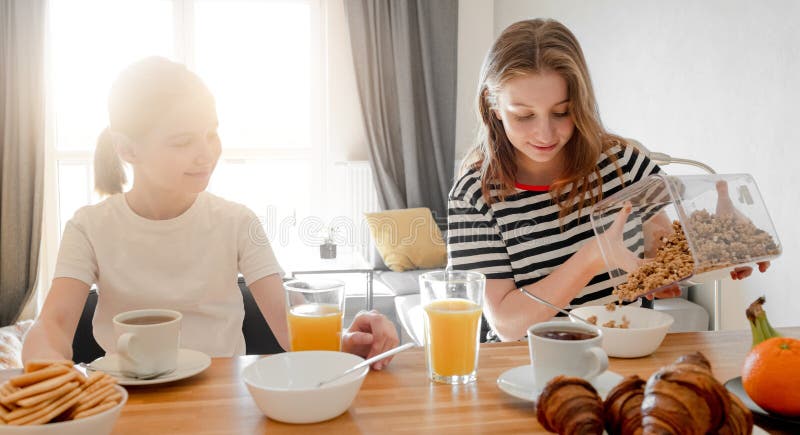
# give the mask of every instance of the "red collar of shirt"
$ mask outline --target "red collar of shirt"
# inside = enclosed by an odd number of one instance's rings
[[[546,185],[528,185],[516,182],[515,185],[518,188],[523,190],[539,192],[547,192],[550,190],[550,186]]]

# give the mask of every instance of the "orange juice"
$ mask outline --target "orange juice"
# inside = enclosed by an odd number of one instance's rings
[[[430,367],[434,373],[440,376],[461,376],[471,374],[475,369],[479,329],[482,311],[480,306],[471,301],[462,299],[444,299],[431,302],[424,308],[427,314],[426,319],[426,334]]]
[[[341,347],[342,313],[338,305],[328,304],[311,303],[291,307],[287,317],[289,333],[292,351],[317,350],[324,350],[339,351]]]

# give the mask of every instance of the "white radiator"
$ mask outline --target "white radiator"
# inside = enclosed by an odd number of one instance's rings
[[[371,260],[371,249],[369,229],[364,218],[364,213],[380,211],[377,194],[372,176],[372,171],[368,161],[348,161],[336,163],[337,182],[341,185],[339,190],[342,194],[341,207],[337,218],[342,224],[347,225],[346,243],[349,244],[367,260]]]

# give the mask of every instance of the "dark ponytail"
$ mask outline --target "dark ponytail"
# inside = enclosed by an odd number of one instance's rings
[[[101,133],[98,138],[94,159],[95,190],[102,195],[111,195],[122,192],[123,185],[128,181],[123,167],[122,162],[115,149],[109,129],[105,128]]]

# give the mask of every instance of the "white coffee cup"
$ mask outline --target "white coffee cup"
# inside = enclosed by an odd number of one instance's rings
[[[117,339],[117,351],[119,355],[120,372],[130,373],[140,376],[146,376],[177,369],[177,355],[180,343],[180,323],[183,315],[177,311],[162,309],[146,309],[124,312],[116,315],[113,319],[114,328]]]
[[[560,375],[579,377],[589,380],[604,372],[608,367],[608,358],[602,347],[602,331],[589,325],[564,321],[549,321],[536,324],[528,328],[528,339],[530,355],[533,367],[534,383],[536,389],[540,392],[553,377]],[[573,339],[582,334],[586,334],[586,338],[581,339]],[[549,331],[552,338],[541,336]],[[553,331],[561,331],[566,333],[558,334]],[[567,339],[569,335],[572,339]]]

